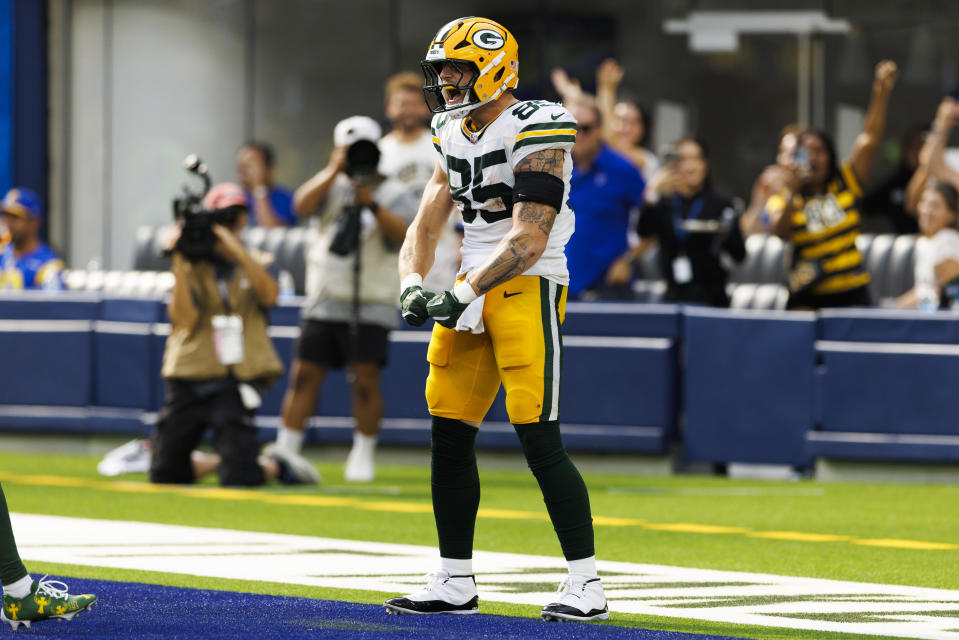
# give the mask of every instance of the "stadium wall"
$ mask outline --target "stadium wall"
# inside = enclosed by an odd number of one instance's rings
[[[668,305],[570,303],[564,328],[564,374],[560,408],[565,441],[570,450],[664,455],[680,445],[683,459],[691,462],[776,464],[810,469],[816,458],[950,462],[959,461],[959,434],[947,381],[959,377],[959,331],[953,312],[929,314],[874,310],[857,310],[809,313],[716,310]],[[148,435],[164,395],[159,372],[168,323],[160,300],[102,298],[93,294],[69,293],[54,300],[43,294],[0,294],[0,349],[9,365],[0,374],[0,430]],[[381,440],[385,443],[428,447],[430,426],[423,398],[429,330],[396,330],[391,337],[390,365],[383,374],[386,417]],[[347,443],[352,437],[350,394],[343,375],[332,375],[322,389],[319,415],[312,421],[308,439],[315,443]],[[274,308],[270,333],[288,368],[298,332],[299,300]],[[485,421],[478,443],[487,448],[516,448],[516,440],[499,396]],[[267,394],[257,419],[266,440],[277,426],[285,382],[280,382]]]

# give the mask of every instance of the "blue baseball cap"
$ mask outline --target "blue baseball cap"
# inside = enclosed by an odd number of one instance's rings
[[[16,187],[8,191],[5,197],[0,203],[0,213],[4,213],[26,219],[27,218],[38,219],[42,218],[42,210],[40,198],[36,193],[29,189],[20,187]]]

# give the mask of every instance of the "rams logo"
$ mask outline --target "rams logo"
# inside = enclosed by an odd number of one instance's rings
[[[504,37],[499,33],[491,29],[481,29],[474,34],[472,40],[475,45],[486,50],[496,50],[502,48],[505,43]]]

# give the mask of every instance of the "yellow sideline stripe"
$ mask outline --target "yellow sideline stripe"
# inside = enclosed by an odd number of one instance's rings
[[[253,501],[271,504],[316,507],[342,507],[368,511],[396,513],[432,513],[431,504],[394,501],[367,501],[350,497],[301,494],[275,494],[252,489],[239,489],[151,484],[146,482],[108,481],[68,476],[17,474],[0,471],[0,481],[32,486],[82,487],[114,492],[149,494],[170,494],[195,498],[232,501]],[[744,527],[681,522],[659,523],[633,518],[593,516],[594,525],[602,527],[632,527],[653,531],[715,535],[740,535],[752,538],[802,542],[845,542],[861,546],[914,550],[933,550],[938,551],[959,549],[959,544],[899,539],[871,539],[832,534],[786,531],[754,531]],[[547,513],[493,508],[480,508],[477,515],[481,518],[508,520],[548,520]]]

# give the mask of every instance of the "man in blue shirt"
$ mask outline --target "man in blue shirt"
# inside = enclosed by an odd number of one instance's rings
[[[275,155],[271,146],[264,142],[251,141],[244,144],[237,153],[236,161],[238,178],[246,193],[249,206],[251,225],[268,227],[285,226],[295,226],[297,221],[292,204],[292,190],[274,183]]]
[[[594,290],[602,297],[614,296],[618,285],[620,296],[628,292],[622,283],[607,281],[609,268],[628,251],[628,231],[631,211],[641,205],[645,183],[639,172],[628,160],[606,146],[602,140],[600,114],[594,103],[585,100],[566,105],[577,121],[579,129],[572,153],[574,163],[569,198],[569,203],[575,214],[576,225],[575,232],[566,247],[567,262],[570,275],[569,297],[579,297],[584,291]]]
[[[64,265],[55,252],[39,239],[39,228],[42,218],[42,209],[39,197],[31,190],[24,188],[15,188],[10,190],[0,204],[0,213],[3,217],[4,226],[9,230],[10,241],[0,249],[0,290],[45,289],[59,290],[63,288],[62,272]]]

